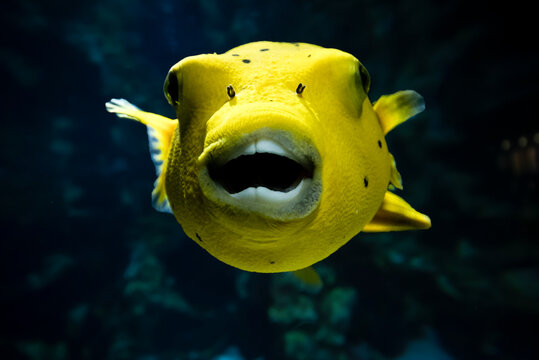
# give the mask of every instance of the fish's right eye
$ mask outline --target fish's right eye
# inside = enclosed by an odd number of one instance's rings
[[[359,71],[360,79],[362,87],[366,94],[369,92],[371,84],[370,76],[366,68],[361,64],[359,64]]]
[[[179,84],[178,75],[175,70],[170,70],[165,80],[164,86],[164,90],[165,96],[170,104],[175,107],[176,107],[179,101],[179,94],[180,88]]]

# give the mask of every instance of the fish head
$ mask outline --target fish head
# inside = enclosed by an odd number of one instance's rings
[[[244,270],[260,272],[281,272],[304,268],[330,255],[361,230],[372,218],[380,205],[389,182],[389,155],[380,125],[367,95],[370,85],[369,74],[355,57],[342,51],[305,44],[259,42],[241,46],[219,55],[212,54],[189,57],[172,67],[165,82],[165,95],[177,112],[179,125],[173,140],[168,162],[165,183],[167,195],[173,212],[186,233],[214,256],[226,263]]]

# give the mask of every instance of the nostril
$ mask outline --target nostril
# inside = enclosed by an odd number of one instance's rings
[[[228,85],[227,88],[227,94],[231,100],[232,99],[235,97],[235,91],[232,85]]]
[[[296,89],[296,93],[299,95],[301,95],[305,89],[305,85],[304,85],[301,83],[299,83],[298,87]]]

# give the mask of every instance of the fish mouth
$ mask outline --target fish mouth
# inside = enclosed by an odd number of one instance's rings
[[[245,211],[258,213],[263,216],[279,220],[291,220],[305,217],[315,209],[319,201],[321,190],[319,156],[315,148],[306,141],[294,140],[291,135],[284,132],[262,130],[245,136],[233,146],[215,146],[215,151],[210,151],[209,160],[200,172],[201,186],[205,194],[214,200]]]
[[[305,184],[312,181],[314,166],[312,162],[299,159],[276,142],[268,139],[260,139],[252,143],[229,158],[222,161],[216,161],[209,164],[208,169],[210,178],[224,188],[232,197],[240,199],[254,197],[260,200],[272,201],[287,200],[294,197]]]

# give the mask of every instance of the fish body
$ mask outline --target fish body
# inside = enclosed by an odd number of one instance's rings
[[[381,97],[373,106],[368,97],[370,77],[366,69],[353,55],[340,51],[303,43],[256,42],[237,47],[223,54],[206,54],[184,58],[171,68],[165,81],[164,90],[166,98],[176,111],[177,120],[142,111],[124,100],[112,99],[106,108],[121,117],[132,118],[147,125],[153,157],[158,175],[153,194],[154,206],[159,210],[173,213],[187,235],[219,260],[243,270],[270,273],[303,269],[327,257],[361,231],[385,231],[430,228],[430,219],[415,210],[402,199],[388,190],[388,186],[402,188],[400,176],[384,138],[387,131],[425,108],[421,96],[411,90]]]

